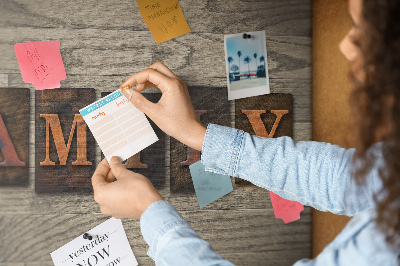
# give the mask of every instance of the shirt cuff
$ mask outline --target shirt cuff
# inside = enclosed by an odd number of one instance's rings
[[[206,133],[203,144],[202,151],[201,161],[204,166],[206,171],[214,172],[219,174],[233,176],[237,176],[236,174],[239,162],[240,155],[243,147],[244,131],[236,129],[213,124],[209,124]]]
[[[167,232],[175,230],[181,227],[191,227],[186,221],[171,204],[165,201],[161,200],[152,203],[145,211],[140,218],[140,225],[142,234],[145,240],[149,246],[148,254],[154,261],[157,254],[157,246],[160,240]]]

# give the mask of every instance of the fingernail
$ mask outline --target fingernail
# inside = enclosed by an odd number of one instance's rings
[[[110,159],[110,163],[115,165],[116,164],[122,163],[122,162],[121,158],[117,157],[118,156],[114,156]]]
[[[129,87],[131,86],[127,85],[123,87],[121,87],[121,92],[125,92],[123,91],[131,88]]]
[[[128,100],[130,100],[132,96],[132,91],[129,89],[125,89],[124,91],[123,89],[123,93],[126,98],[128,98]]]

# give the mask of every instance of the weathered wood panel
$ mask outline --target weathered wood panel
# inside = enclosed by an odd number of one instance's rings
[[[309,225],[311,217],[311,209],[307,208],[302,214],[302,219],[293,223],[285,225],[281,220],[276,220],[272,210],[233,210],[228,212],[224,211],[200,211],[180,212],[183,216],[202,238],[209,242],[220,255],[235,253],[239,250],[243,250],[247,253],[263,253],[278,261],[278,257],[272,252],[278,250],[286,255],[283,261],[293,261],[310,256],[311,229]],[[0,234],[4,240],[0,244],[0,257],[3,262],[44,261],[51,260],[50,253],[86,231],[109,218],[100,214],[92,214],[86,215],[76,214],[74,215],[14,215],[0,216]],[[123,225],[134,254],[139,257],[145,257],[148,247],[141,235],[139,221],[131,220],[123,220]],[[290,250],[297,250],[291,253]]]
[[[78,110],[95,101],[95,94],[94,89],[54,89],[52,90],[36,91],[36,109],[35,162],[35,192],[48,193],[79,191],[92,192],[91,177],[95,169],[95,142],[94,138],[80,114]]]
[[[227,34],[257,30],[266,30],[271,93],[289,93],[293,95],[294,135],[295,140],[311,140],[311,0],[295,0],[275,1],[271,0],[231,1],[228,6],[225,1],[181,0],[180,4],[192,32],[161,44],[156,44],[139,13],[135,1],[82,1],[68,2],[57,0],[49,2],[43,1],[11,0],[0,3],[0,45],[0,81],[10,87],[31,88],[31,102],[34,102],[35,91],[32,85],[23,83],[13,47],[15,43],[42,40],[57,40],[61,42],[61,50],[68,78],[61,82],[63,88],[95,88],[97,99],[101,93],[115,90],[132,74],[141,70],[160,59],[190,86],[215,87],[226,87],[226,77],[223,46],[223,34]],[[166,159],[165,185],[159,192],[174,205],[215,248],[224,257],[239,265],[265,265],[265,261],[278,265],[292,265],[294,261],[300,258],[310,257],[311,233],[311,209],[307,207],[301,215],[301,220],[287,226],[274,218],[268,191],[255,187],[238,187],[231,193],[199,211],[196,197],[192,194],[176,194],[170,192],[169,141],[167,137],[165,155]],[[35,134],[35,109],[33,104],[31,108],[30,169],[30,186],[25,188],[0,188],[0,236],[5,228],[26,233],[0,246],[0,265],[53,265],[49,253],[86,230],[105,220],[91,194],[38,194],[34,192],[35,174]],[[139,265],[155,265],[146,255],[147,247],[141,238],[138,221],[123,221]],[[19,254],[29,253],[37,242],[39,255],[33,258],[26,256],[14,256],[10,260],[1,250],[7,245]],[[232,102],[230,106],[231,121],[234,121],[235,108]],[[140,248],[137,254],[134,243],[138,243]],[[100,151],[97,147],[96,158],[100,158]],[[147,92],[160,92],[153,88]],[[49,227],[45,233],[43,224]],[[259,214],[269,212],[265,217]]]
[[[8,87],[8,74],[0,74],[0,87]]]
[[[29,131],[30,93],[28,89],[18,88],[1,88],[0,91],[0,186],[28,186],[29,182]]]
[[[289,93],[293,95],[293,103],[294,107],[293,114],[295,123],[300,122],[311,122],[311,104],[312,100],[311,93],[311,80],[281,79],[270,79],[270,85],[271,93]],[[73,87],[79,87],[83,88],[93,86],[99,91],[110,91],[110,88],[118,89],[119,87],[129,76],[114,75],[110,76],[73,75],[68,75],[67,79],[61,82],[62,86],[66,88]],[[188,87],[192,86],[213,87],[226,87],[226,77],[214,78],[206,78],[191,76],[180,76],[186,83]],[[30,85],[23,82],[20,74],[10,74],[9,82],[11,87],[29,87]],[[159,92],[159,90],[155,88],[147,89],[146,92]],[[311,137],[311,133],[307,136]],[[174,70],[172,71],[179,72]]]
[[[162,61],[169,67],[175,71],[178,76],[196,76],[205,78],[214,77],[226,77],[224,53],[224,35],[208,33],[187,34],[159,45],[151,42],[151,32],[139,31],[112,31],[92,29],[78,29],[74,30],[58,29],[4,28],[4,32],[8,37],[4,40],[0,40],[0,52],[3,56],[3,60],[10,63],[0,65],[0,73],[20,73],[13,49],[14,43],[41,40],[57,40],[61,42],[60,49],[67,75],[75,74],[96,75],[124,75],[128,77],[133,73],[144,69],[158,60]],[[311,79],[311,37],[279,37],[267,35],[266,44],[270,79],[280,78]]]
[[[228,2],[200,0],[194,1],[180,0],[180,4],[184,15],[193,33],[207,33],[211,32],[221,34],[237,33],[243,31],[264,29],[272,35],[293,36],[311,36],[311,0],[289,0],[277,2],[272,0],[260,0],[246,1],[232,0]],[[134,31],[149,31],[140,15],[136,2],[127,0],[117,1],[79,1],[69,2],[57,1],[47,2],[20,0],[6,1],[0,10],[1,26],[41,28],[45,25],[49,28],[94,29]],[[152,38],[148,42],[155,42]],[[23,19],[30,17],[29,21]]]

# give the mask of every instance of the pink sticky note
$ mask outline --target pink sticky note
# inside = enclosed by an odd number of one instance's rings
[[[270,191],[270,195],[271,201],[274,211],[275,216],[277,219],[281,219],[286,223],[292,222],[296,220],[300,219],[300,212],[304,210],[304,206],[300,203],[294,201],[290,201],[283,198]]]
[[[24,82],[27,83],[33,83],[36,90],[51,89],[60,87],[60,81],[66,79],[66,74],[60,51],[60,41],[37,41],[39,42],[16,43],[14,47],[16,55]]]

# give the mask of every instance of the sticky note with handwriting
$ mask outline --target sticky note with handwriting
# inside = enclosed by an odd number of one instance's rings
[[[134,266],[138,265],[137,261],[133,253],[125,233],[121,220],[113,218],[111,218],[87,232],[91,237],[93,239],[83,238],[83,232],[80,236],[51,253],[51,256],[55,266],[98,265],[130,265]]]
[[[158,140],[158,138],[146,117],[145,114],[138,109],[122,94],[120,90],[118,90],[80,110],[80,113],[88,126],[108,161],[110,160],[112,156],[119,156],[123,161],[134,155]]]
[[[279,219],[283,219],[284,223],[289,223],[294,221],[300,219],[300,212],[304,210],[304,206],[301,203],[293,201],[287,200],[274,193],[270,191],[270,196],[275,216],[275,218]]]
[[[161,0],[155,1],[141,0],[137,0],[138,7],[141,14],[147,26],[151,32],[155,40],[158,44],[171,39],[182,35],[187,33],[191,31],[187,23],[183,14],[180,6],[178,0]]]
[[[60,81],[66,79],[66,73],[60,51],[60,41],[37,41],[39,42],[17,43],[14,46],[15,52],[19,65],[23,80],[26,83],[32,83],[35,87],[36,90],[60,88]]]
[[[233,189],[230,177],[228,176],[206,171],[204,165],[202,165],[201,160],[189,166],[196,194],[200,207],[200,209],[227,194],[233,191]]]

